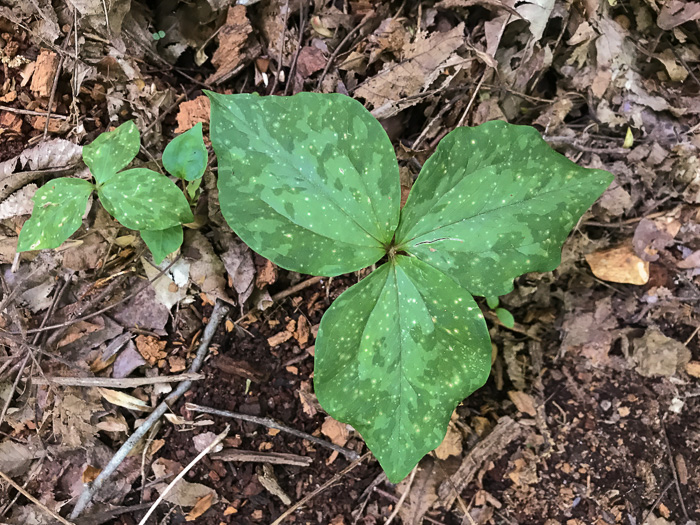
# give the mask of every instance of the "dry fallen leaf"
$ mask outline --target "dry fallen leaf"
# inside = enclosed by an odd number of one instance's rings
[[[455,411],[448,426],[446,435],[442,442],[435,450],[435,454],[439,459],[444,460],[451,456],[458,456],[462,453],[463,447],[463,436],[455,424],[454,421],[458,416]]]
[[[214,493],[209,493],[198,500],[194,507],[191,510],[185,517],[186,521],[194,521],[204,514],[211,506],[213,502]]]
[[[202,95],[193,100],[182,102],[179,107],[179,111],[176,118],[178,123],[175,133],[182,133],[188,130],[198,123],[209,124],[210,104],[208,96]]]
[[[665,335],[656,329],[647,329],[643,337],[634,340],[634,353],[632,357],[636,372],[645,377],[657,377],[662,376],[669,377],[675,374],[677,370],[683,370],[690,360],[691,354],[687,347],[682,343]]]
[[[335,445],[344,446],[347,442],[349,438],[349,433],[347,425],[336,420],[329,416],[327,416],[321,428],[321,432],[331,440]]]
[[[524,392],[520,391],[509,391],[508,394],[509,397],[516,407],[518,411],[529,415],[534,417],[536,414],[535,402],[533,398],[528,394]]]
[[[696,378],[700,378],[700,361],[690,361],[686,366],[686,372],[691,376]]]
[[[452,53],[464,44],[464,24],[462,23],[450,31],[443,33],[436,32],[427,36],[423,31],[417,35],[414,42],[405,47],[404,60],[399,63],[387,63],[380,72],[363,83],[356,89],[355,95],[365,99],[376,109],[387,104],[391,104],[405,97],[415,95],[428,86],[440,75],[442,68]],[[382,119],[393,115],[382,113]]]
[[[628,243],[616,248],[594,252],[586,255],[585,257],[594,275],[604,281],[642,285],[647,283],[649,278],[649,262],[643,260],[636,255],[632,247]]]
[[[104,388],[98,388],[99,393],[104,397],[104,399],[113,404],[120,406],[129,410],[142,411],[150,411],[151,407],[145,402],[135,397],[120,391]]]

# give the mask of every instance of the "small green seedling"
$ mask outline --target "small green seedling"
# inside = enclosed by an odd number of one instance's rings
[[[499,298],[496,296],[488,296],[485,297],[488,307],[494,311],[498,318],[501,323],[508,328],[513,329],[515,324],[515,320],[511,312],[499,306]]]
[[[303,93],[288,98],[250,95],[221,95],[209,92],[211,107],[211,138],[218,161],[220,210],[232,228],[251,248],[284,268],[308,274],[332,276],[359,270],[386,258],[386,263],[338,297],[322,318],[316,344],[314,382],[319,402],[333,417],[358,429],[393,483],[402,480],[425,454],[440,445],[455,406],[485,383],[489,375],[492,351],[487,326],[473,296],[499,296],[513,290],[513,279],[529,271],[551,271],[559,265],[562,244],[579,217],[609,185],[613,177],[606,171],[581,168],[551,149],[533,128],[493,121],[474,128],[458,128],[446,135],[423,167],[404,208],[400,208],[399,170],[392,144],[378,121],[358,102],[343,95]]]
[[[95,179],[95,183],[75,178],[56,178],[42,186],[33,197],[34,207],[31,217],[20,231],[17,252],[57,248],[80,227],[90,194],[95,191],[106,210],[123,225],[130,229],[139,230],[144,241],[151,251],[157,264],[181,246],[183,238],[182,224],[192,222],[193,216],[187,199],[175,183],[165,176],[146,168],[123,169],[133,160],[140,148],[139,132],[134,123],[130,120],[111,132],[103,133],[83,149],[83,159]],[[192,185],[198,184],[207,164],[207,154],[202,135],[202,125],[198,125],[172,140],[165,150],[162,161],[167,171]]]
[[[165,31],[161,30],[160,31],[152,33],[152,36],[153,40],[157,41],[164,38],[166,35]]]

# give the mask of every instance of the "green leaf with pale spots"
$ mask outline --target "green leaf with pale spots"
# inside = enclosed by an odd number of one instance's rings
[[[195,220],[183,192],[168,178],[154,171],[143,168],[137,168],[119,172],[113,176],[104,184],[98,188],[98,195],[105,209],[121,223],[128,228],[136,230],[162,230]]]
[[[406,202],[396,234],[396,243],[408,252],[448,275],[476,296],[503,295],[513,290],[513,279],[527,272],[554,270],[560,262],[562,244],[579,218],[613,180],[612,175],[606,171],[581,168],[549,147],[534,128],[492,121],[473,128],[457,128],[441,140],[436,151],[425,164]]]
[[[482,315],[471,295],[443,273],[413,257],[398,256],[346,291],[334,302],[322,318],[316,343],[314,382],[316,394],[321,404],[334,418],[348,423],[358,430],[386,472],[390,481],[397,482],[404,478],[425,454],[437,447],[444,438],[451,415],[458,403],[484,384],[489,374],[492,350],[487,328]]]
[[[383,128],[359,102],[340,94],[302,93],[288,97],[247,95],[221,95],[206,91],[211,103],[211,139],[218,161],[218,185],[221,210],[228,224],[252,249],[286,269],[317,275],[336,275],[357,270],[372,264],[384,255],[398,223],[400,202],[400,187],[398,166],[392,145]]]
[[[120,170],[124,168],[134,159],[140,148],[140,136],[137,128],[133,121],[127,121],[113,131],[100,134],[92,143],[84,146],[82,152],[83,160],[89,168],[97,183],[101,184],[105,183]]]
[[[33,198],[34,207],[30,219],[25,222],[19,236],[17,251],[21,252],[31,250],[50,249],[57,248],[75,232],[81,225],[82,217],[85,213],[88,199],[95,188],[93,184],[83,179],[71,178],[58,178],[50,181],[37,190]]]
[[[201,121],[187,131],[176,137],[167,145],[163,153],[162,160],[164,168],[171,174],[181,179],[192,181],[201,178],[206,168],[208,160],[208,155],[206,147],[203,140],[202,127]]]
[[[182,245],[183,239],[183,233],[182,226],[178,225],[162,230],[150,230],[140,231],[141,237],[152,253],[155,264],[159,264],[169,255],[174,252]]]

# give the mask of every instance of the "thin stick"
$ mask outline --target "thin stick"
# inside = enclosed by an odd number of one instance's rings
[[[313,277],[272,296],[272,301],[276,302],[315,284],[327,277],[318,276],[317,277]],[[245,314],[236,320],[234,324],[239,324],[253,315],[255,310],[251,309]]]
[[[486,69],[482,74],[480,79],[469,101],[467,106],[458,123],[456,127],[460,127],[465,125],[470,111],[475,99],[479,92],[482,84],[484,80],[486,73]]]
[[[0,110],[10,112],[10,113],[21,114],[32,116],[39,116],[48,118],[49,114],[53,118],[64,120],[66,120],[70,117],[64,115],[56,114],[51,115],[49,112],[43,112],[31,110],[21,109],[0,105]]]
[[[91,377],[55,377],[37,378],[33,380],[34,384],[41,385],[52,384],[66,386],[91,387],[122,388],[134,388],[145,385],[180,382],[187,380],[193,381],[205,378],[204,374],[196,373],[184,373],[182,374],[155,377],[133,378],[113,378]]]
[[[230,427],[227,425],[224,431],[221,433],[176,476],[168,485],[141,520],[140,520],[139,525],[145,525],[148,519],[169,492],[195,465],[228,435]]]
[[[413,468],[407,486],[405,490],[398,501],[392,513],[389,517],[385,523],[385,525],[390,525],[398,513],[410,491],[417,471],[418,465]]]
[[[371,452],[364,453],[364,455],[357,459],[347,467],[337,474],[330,480],[317,489],[300,500],[291,507],[275,520],[271,525],[278,525],[284,521],[284,519],[290,515],[300,507],[309,501],[345,476],[348,473],[366,459],[371,456]]]
[[[281,33],[280,42],[280,47],[277,67],[277,71],[270,92],[273,95],[277,86],[280,76],[283,72],[283,66],[282,64],[284,47],[289,13],[289,0],[286,0],[285,10],[285,14]]]
[[[672,451],[666,430],[665,424],[662,418],[660,422],[663,436],[667,450],[669,464],[671,468],[679,502],[681,506],[685,520],[689,522],[689,517],[682,493],[678,475],[674,460]]]
[[[132,449],[169,408],[169,405],[178,400],[192,386],[192,381],[187,380],[181,383],[172,393],[167,396],[120,448],[94,481],[91,486],[87,487],[81,494],[70,516],[71,519],[76,519],[90,502],[92,498],[101,488],[105,482],[117,469]],[[197,373],[204,362],[209,346],[218,326],[228,313],[229,307],[221,301],[217,301],[203,335],[197,354],[190,367],[190,373]]]
[[[356,452],[298,430],[279,423],[271,419],[226,411],[190,403],[186,403],[185,409],[195,412],[203,413],[236,419],[257,424],[282,431],[324,447],[328,448],[341,454],[351,460],[356,460],[359,456]]]
[[[11,485],[19,492],[29,500],[36,505],[43,511],[61,523],[65,525],[74,525],[73,523],[67,520],[54,512],[48,508],[24,489],[7,476],[4,472],[0,471],[0,476]]]
[[[82,316],[60,324],[47,326],[40,328],[27,330],[27,331],[23,333],[29,334],[66,327],[81,321],[100,315],[129,300],[141,293],[149,286],[164,274],[179,260],[181,256],[179,256],[166,267],[162,270],[152,279],[148,281],[134,292],[128,295],[124,298],[112,304],[93,313]],[[22,335],[22,332],[4,332],[13,335]]]
[[[335,59],[340,51],[349,40],[370,20],[370,13],[368,13],[360,22],[357,26],[350,31],[337,46],[331,55],[321,75],[318,80],[316,89],[318,92],[321,88],[322,82]]]

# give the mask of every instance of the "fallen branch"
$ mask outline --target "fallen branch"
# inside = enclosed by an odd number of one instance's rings
[[[192,385],[192,380],[185,380],[174,391],[167,396],[121,447],[90,486],[86,487],[81,494],[69,518],[76,519],[88,505],[94,496],[117,469],[129,453],[168,409],[172,403],[176,402]],[[189,373],[197,373],[201,367],[207,354],[209,346],[218,326],[228,313],[229,307],[221,301],[217,301],[203,335],[197,354],[190,367]]]
[[[356,460],[360,456],[354,451],[334,444],[306,433],[279,423],[271,419],[226,411],[190,403],[186,403],[185,408],[190,411],[215,415],[246,421],[282,431],[324,447],[328,448],[341,454],[351,460]]]

